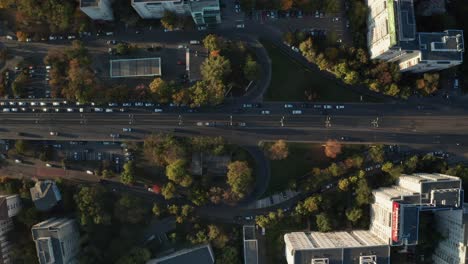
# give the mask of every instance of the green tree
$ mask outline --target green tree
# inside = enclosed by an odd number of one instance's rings
[[[243,161],[234,161],[229,164],[228,167],[227,182],[232,189],[232,191],[236,194],[241,198],[243,197],[250,188],[253,181],[252,171],[249,167],[247,162]]]
[[[369,155],[372,160],[377,163],[381,163],[384,162],[385,157],[385,153],[383,145],[376,145],[370,148],[369,149]]]
[[[100,186],[96,186],[90,187],[85,186],[80,188],[78,192],[74,197],[76,204],[78,208],[80,223],[84,226],[96,224],[110,225],[111,221],[111,214],[109,211],[110,206],[109,195],[104,188]]]
[[[190,89],[191,96],[192,102],[191,107],[198,107],[208,105],[217,105],[223,102],[224,98],[225,88],[226,88],[222,82],[223,81],[217,81],[199,81],[194,84]]]
[[[322,201],[322,198],[319,196],[312,196],[305,199],[303,204],[304,208],[308,214],[311,214],[317,211]]]
[[[130,51],[128,44],[124,43],[118,43],[116,46],[116,50],[117,54],[122,55],[127,55]]]
[[[419,156],[417,155],[415,155],[406,160],[404,164],[406,173],[411,174],[415,171],[418,165],[419,161]]]
[[[114,207],[114,216],[118,219],[123,223],[137,224],[142,222],[147,215],[149,211],[149,209],[145,207],[145,205],[141,199],[135,197],[128,194],[124,193],[117,202]]]
[[[345,169],[340,165],[337,164],[337,163],[333,163],[328,167],[328,171],[329,171],[331,175],[335,177],[340,176],[344,173],[345,173]]]
[[[251,81],[258,80],[260,77],[260,68],[259,64],[255,61],[249,56],[246,61],[243,71],[244,71],[244,75],[247,80]]]
[[[346,211],[346,216],[349,221],[352,222],[353,225],[357,223],[362,217],[363,214],[362,209],[358,208],[353,208],[351,209]]]
[[[168,182],[167,184],[162,187],[161,193],[166,200],[172,199],[175,195],[176,190],[176,186],[171,182]]]
[[[400,89],[397,84],[393,83],[385,89],[385,94],[392,96],[398,96],[399,92],[400,94]]]
[[[210,81],[222,81],[227,75],[231,73],[231,65],[229,60],[222,56],[209,56],[202,64],[200,69],[203,80]]]
[[[174,88],[170,84],[166,82],[162,79],[158,77],[157,77],[149,84],[149,88],[155,100],[160,103],[168,103],[171,99],[174,92]]]
[[[354,71],[349,71],[344,78],[344,82],[347,84],[353,85],[358,83],[359,79],[359,75],[358,72]]]
[[[204,47],[210,51],[219,51],[225,48],[226,44],[223,38],[220,37],[213,34],[210,34],[206,36],[203,41]]]
[[[338,184],[338,188],[342,191],[347,191],[350,183],[348,179],[347,178],[339,180]]]
[[[129,185],[133,184],[135,181],[135,173],[136,175],[135,169],[136,171],[134,161],[128,161],[124,166],[123,168],[124,170],[121,174],[120,178],[122,183]]]
[[[330,222],[331,222],[328,216],[324,213],[321,213],[316,216],[316,223],[317,227],[320,232],[327,232],[332,230],[332,226]]]
[[[232,246],[228,246],[224,247],[220,254],[217,255],[216,259],[216,263],[236,264],[240,263],[241,261],[239,253],[237,249],[238,248],[236,248]]]
[[[174,30],[177,26],[178,22],[178,18],[175,12],[169,11],[170,10],[165,10],[162,18],[161,19],[161,23],[164,28],[170,30]]]
[[[116,264],[143,264],[147,262],[151,257],[151,252],[147,249],[146,248],[134,247],[125,255],[118,260]]]
[[[356,201],[358,205],[365,205],[371,203],[372,199],[372,194],[371,190],[368,185],[367,181],[364,179],[360,179],[357,183],[357,187],[355,191],[356,193]]]
[[[157,203],[153,203],[152,212],[155,216],[160,217],[164,212],[163,208]]]
[[[299,48],[303,56],[310,62],[314,62],[316,58],[316,52],[314,48],[312,38],[309,37],[308,39],[300,43]]]
[[[340,12],[340,8],[341,2],[338,0],[327,0],[325,1],[324,2],[324,10],[325,12],[330,14],[331,13],[338,13]]]
[[[187,176],[186,165],[186,161],[182,159],[178,159],[166,167],[166,174],[168,178],[174,182],[179,184],[183,177]]]
[[[229,238],[222,228],[216,225],[208,225],[208,238],[212,243],[214,247],[219,248],[224,248],[224,247],[229,240]]]
[[[15,150],[18,155],[23,155],[25,154],[27,149],[27,145],[26,141],[22,140],[16,140],[15,143]]]
[[[287,158],[289,153],[288,145],[287,145],[286,141],[279,139],[281,140],[277,140],[274,144],[273,143],[270,147],[268,151],[269,157],[272,160],[282,160]]]

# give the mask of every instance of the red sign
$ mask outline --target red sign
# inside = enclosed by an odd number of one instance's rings
[[[399,203],[395,202],[393,202],[392,213],[392,229],[391,233],[393,242],[399,242],[399,213],[400,207]]]

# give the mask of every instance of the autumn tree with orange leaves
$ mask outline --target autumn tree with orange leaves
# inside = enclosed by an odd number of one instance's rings
[[[328,140],[325,144],[325,155],[330,158],[336,158],[342,151],[342,147],[340,143],[336,140]]]

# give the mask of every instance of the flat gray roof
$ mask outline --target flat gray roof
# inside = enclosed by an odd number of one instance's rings
[[[100,1],[101,0],[81,0],[80,2],[80,6],[83,7],[94,6],[98,6]]]
[[[213,264],[215,259],[214,260],[214,255],[210,245],[206,243],[206,245],[199,246],[194,248],[181,250],[167,256],[155,259],[149,260],[146,264],[185,264],[189,263],[204,264]]]
[[[427,33],[423,32],[419,33],[419,46],[422,55],[422,60],[455,61],[462,61],[464,49],[463,30],[447,30],[443,32],[435,32]]]
[[[401,0],[397,2],[398,4],[398,14],[399,20],[398,18],[399,28],[399,40],[403,41],[414,40],[416,36],[416,26],[413,2],[412,0]]]
[[[161,76],[161,60],[158,56],[154,58],[144,58],[128,59],[124,59],[110,60],[110,77],[113,78],[132,77],[136,77]]]

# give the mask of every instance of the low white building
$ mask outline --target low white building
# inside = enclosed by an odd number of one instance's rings
[[[114,18],[111,4],[111,0],[80,0],[80,7],[81,11],[88,15],[91,19],[95,20],[99,20],[112,21]]]
[[[192,16],[192,17],[196,25],[211,25],[220,23],[221,20],[219,0],[132,0],[131,5],[142,19],[158,19],[163,17],[165,11],[170,11],[175,13],[180,16]]]

